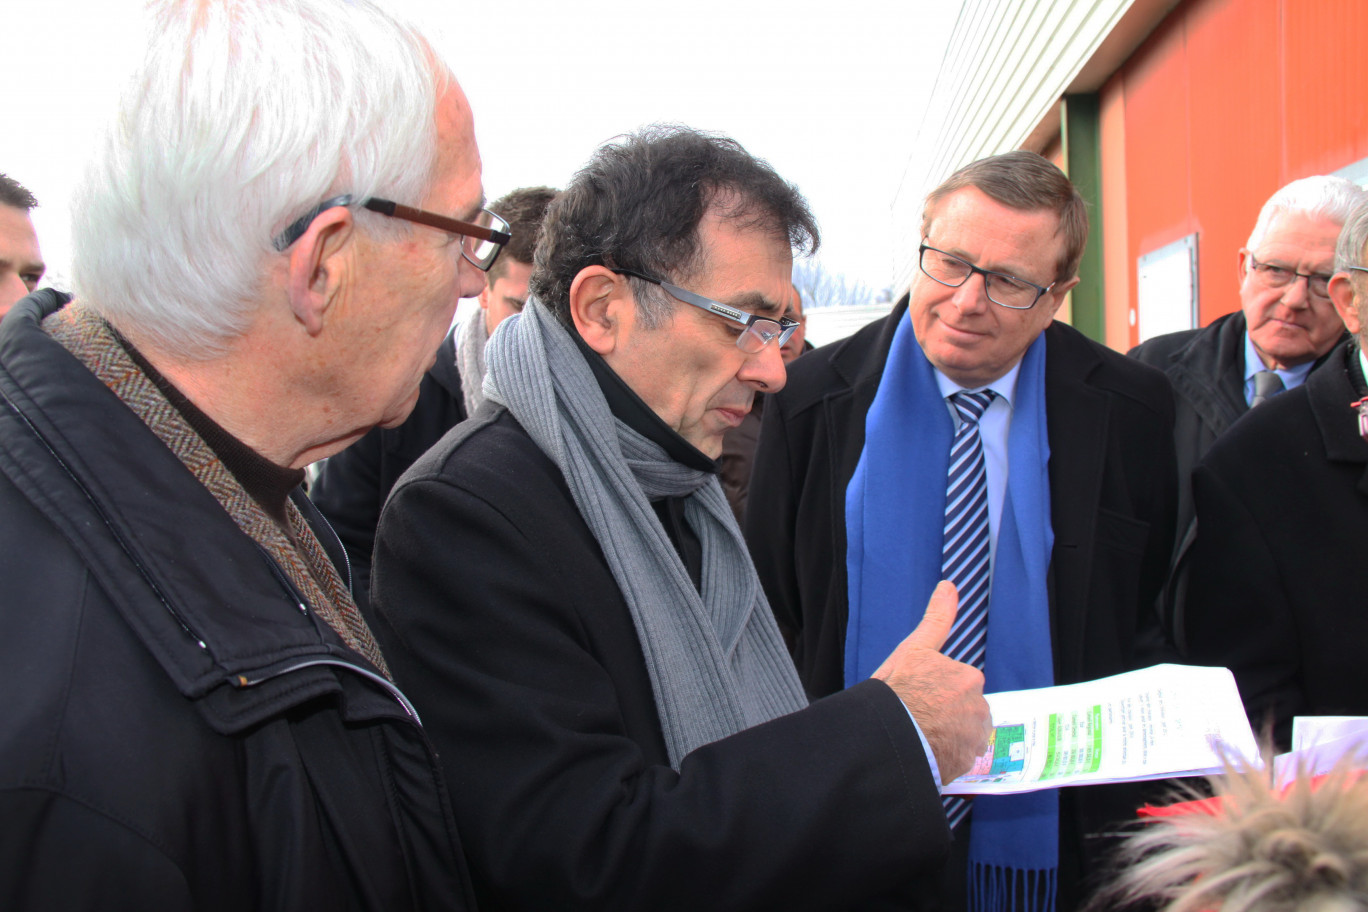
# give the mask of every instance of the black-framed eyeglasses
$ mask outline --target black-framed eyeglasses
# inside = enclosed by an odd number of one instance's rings
[[[781,346],[790,339],[799,326],[799,322],[783,316],[777,320],[752,314],[721,303],[658,279],[633,270],[610,267],[616,273],[631,276],[659,286],[678,300],[722,317],[745,328],[736,339],[736,346],[747,354],[756,354],[772,342],[777,342]]]
[[[1293,283],[1299,278],[1307,279],[1308,293],[1324,299],[1329,299],[1328,285],[1332,274],[1309,274],[1297,272],[1295,269],[1277,264],[1261,262],[1250,252],[1249,257],[1250,268],[1261,282],[1269,287],[1278,288],[1285,287]]]
[[[923,241],[919,249],[919,264],[922,272],[935,281],[949,287],[960,287],[974,274],[982,275],[987,298],[993,303],[1009,309],[1024,310],[1032,308],[1056,283],[1042,286],[1009,274],[985,270],[961,258],[930,246]]]
[[[360,202],[362,207],[389,217],[401,219],[441,230],[460,236],[463,257],[480,270],[487,271],[492,267],[502,249],[511,239],[508,222],[486,209],[482,209],[474,222],[467,222],[372,196]],[[317,216],[327,209],[352,206],[357,203],[351,195],[342,195],[324,201],[290,225],[272,240],[275,250],[282,252],[299,239]]]

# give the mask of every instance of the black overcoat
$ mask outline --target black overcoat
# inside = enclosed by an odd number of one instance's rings
[[[1256,729],[1271,714],[1278,742],[1287,745],[1292,715],[1368,715],[1368,680],[1360,655],[1368,637],[1368,612],[1364,612],[1363,554],[1368,538],[1368,444],[1359,434],[1356,411],[1349,405],[1364,395],[1356,349],[1343,345],[1297,389],[1275,396],[1236,423],[1211,449],[1193,476],[1199,529],[1192,553],[1186,631],[1192,661],[1231,666]]]
[[[373,604],[375,630],[400,684],[411,694],[444,759],[481,909],[583,909],[718,910],[867,908],[878,898],[904,904],[918,874],[937,864],[950,843],[944,816],[918,737],[901,702],[883,682],[872,681],[799,711],[692,751],[676,772],[670,768],[649,678],[629,610],[599,546],[580,514],[561,473],[506,410],[464,422],[414,465],[390,494],[377,535]]]

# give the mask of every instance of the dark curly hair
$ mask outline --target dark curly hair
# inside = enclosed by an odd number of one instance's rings
[[[539,186],[515,189],[489,205],[488,209],[501,217],[509,223],[512,239],[504,248],[499,258],[489,272],[488,280],[491,284],[503,275],[509,262],[517,262],[526,265],[532,264],[543,218],[549,205],[559,191],[549,187]]]
[[[535,255],[531,290],[568,328],[573,326],[569,311],[569,289],[578,272],[591,265],[628,268],[671,281],[686,281],[699,266],[698,226],[710,207],[724,203],[723,217],[786,239],[799,253],[812,253],[819,245],[818,227],[802,195],[765,162],[755,158],[734,140],[675,125],[655,125],[602,146],[549,207]],[[631,279],[644,327],[653,328],[668,322],[672,307],[669,298],[648,282]]]

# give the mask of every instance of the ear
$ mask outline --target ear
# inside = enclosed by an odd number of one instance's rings
[[[1055,286],[1048,297],[1052,299],[1052,303],[1049,308],[1049,313],[1052,318],[1057,312],[1064,300],[1065,295],[1074,287],[1079,283],[1081,277],[1075,276],[1065,282],[1055,284]]]
[[[1242,284],[1247,274],[1247,261],[1251,251],[1245,248],[1241,248],[1238,253],[1237,258],[1237,285]]]
[[[576,329],[591,349],[606,357],[620,345],[624,328],[633,321],[635,314],[635,301],[626,278],[603,266],[596,265],[583,268],[572,281],[569,296],[570,313]]]
[[[1335,308],[1349,332],[1355,336],[1360,336],[1363,330],[1354,298],[1353,282],[1348,273],[1341,272],[1334,274],[1329,283],[1329,294]]]
[[[289,256],[288,292],[292,313],[310,335],[315,336],[322,331],[327,314],[340,295],[351,273],[350,243],[356,233],[355,217],[347,207],[339,206],[325,210],[315,218],[305,233],[294,245]]]

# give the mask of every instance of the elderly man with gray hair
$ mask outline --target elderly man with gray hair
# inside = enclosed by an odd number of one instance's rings
[[[1368,641],[1368,618],[1363,611],[1362,552],[1368,537],[1368,368],[1363,351],[1368,337],[1368,204],[1356,209],[1339,237],[1327,296],[1353,338],[1330,352],[1302,386],[1268,402],[1237,423],[1211,449],[1192,477],[1199,529],[1192,553],[1186,635],[1194,661],[1231,666],[1253,723],[1273,719],[1275,741],[1286,745],[1293,715],[1368,715],[1368,678],[1362,671],[1362,644]]]
[[[1246,245],[1238,251],[1241,310],[1216,319],[1207,327],[1159,336],[1131,349],[1130,356],[1164,371],[1175,393],[1175,439],[1179,476],[1178,520],[1171,577],[1161,598],[1161,612],[1182,647],[1187,585],[1187,556],[1196,533],[1190,481],[1193,470],[1218,437],[1251,408],[1281,392],[1301,385],[1343,335],[1343,326],[1331,303],[1328,290],[1337,236],[1352,211],[1368,199],[1368,194],[1348,180],[1332,176],[1313,176],[1291,182],[1272,195],[1263,206]]]
[[[24,298],[0,325],[0,682],[0,909],[459,909],[471,906],[462,855],[433,748],[351,596],[342,548],[299,489],[304,466],[408,415],[460,297],[476,295],[507,233],[482,206],[481,169],[468,102],[427,39],[368,0],[158,0],[147,55],[83,184],[74,239],[75,300],[44,290]]]

